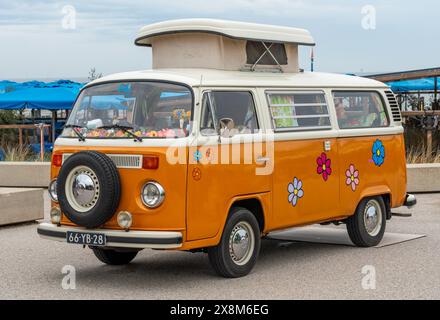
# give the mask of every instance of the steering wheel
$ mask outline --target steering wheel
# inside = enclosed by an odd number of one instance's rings
[[[234,128],[235,126],[233,119],[229,118],[222,118],[219,120],[220,128],[221,129],[228,129],[230,130]]]

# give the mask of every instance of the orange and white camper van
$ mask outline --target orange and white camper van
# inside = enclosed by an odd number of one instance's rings
[[[298,64],[298,47],[315,45],[309,31],[294,28],[205,19],[189,19],[157,23],[141,28],[135,44],[152,48],[152,70],[124,73],[104,77],[87,84],[81,91],[62,134],[56,141],[53,153],[49,191],[52,200],[51,221],[39,224],[38,232],[41,237],[90,247],[98,259],[107,264],[127,264],[144,248],[206,252],[215,271],[224,277],[240,277],[250,272],[257,260],[261,239],[271,231],[320,223],[345,223],[353,244],[362,247],[376,246],[384,235],[386,223],[392,216],[391,208],[415,205],[415,197],[406,193],[406,163],[401,115],[394,95],[384,83],[352,76],[301,71]]]

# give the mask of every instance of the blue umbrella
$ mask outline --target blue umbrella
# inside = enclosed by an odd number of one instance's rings
[[[423,79],[408,80],[388,82],[387,84],[391,87],[392,91],[396,93],[400,92],[419,91],[434,91],[435,87],[434,80],[434,78],[421,78]]]
[[[56,110],[71,109],[78,93],[80,89],[57,87],[49,88],[45,87],[39,88],[32,87],[30,88],[25,88],[1,94],[0,95],[0,109],[14,110],[25,109],[35,109]]]
[[[0,94],[11,91],[15,90],[17,83],[12,81],[4,80],[2,81],[0,81]]]

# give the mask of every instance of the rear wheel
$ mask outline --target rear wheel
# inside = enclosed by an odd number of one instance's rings
[[[261,243],[260,234],[260,230],[258,222],[254,215],[248,209],[238,207],[232,209],[230,216],[227,221],[219,245],[208,249],[208,254],[210,262],[214,270],[221,276],[228,278],[234,278],[247,275],[255,265],[259,252]]]
[[[378,196],[376,197],[371,197],[363,199],[358,206],[354,215],[347,219],[347,223],[346,224],[348,233],[352,242],[357,246],[362,247],[370,247],[379,244],[383,237],[386,225],[386,210],[384,201],[382,197]]]
[[[93,247],[91,248],[96,257],[102,262],[109,265],[124,265],[130,263],[136,256],[138,252],[139,251],[118,251],[110,249],[105,249]]]

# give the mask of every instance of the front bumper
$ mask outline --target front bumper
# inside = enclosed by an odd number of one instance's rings
[[[58,226],[50,223],[41,223],[37,228],[37,233],[43,238],[62,242],[66,242],[66,233],[69,231],[105,234],[107,239],[106,247],[125,248],[137,248],[170,249],[182,247],[182,232],[162,231],[132,231],[101,229],[95,229],[91,230],[83,228],[77,227]]]
[[[412,194],[407,194],[405,198],[404,206],[408,206],[406,207],[410,208],[416,205],[417,204],[417,200],[415,196]]]

